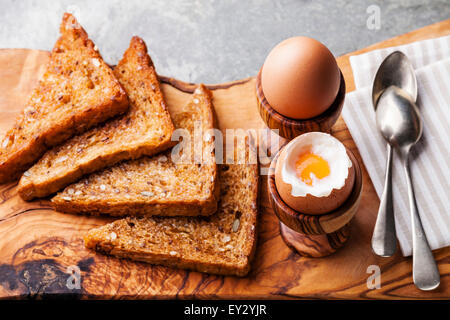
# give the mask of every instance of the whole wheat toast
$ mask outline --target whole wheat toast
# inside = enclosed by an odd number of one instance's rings
[[[183,107],[176,109],[169,108],[175,127],[193,137],[184,143],[191,148],[185,148],[180,161],[173,161],[171,150],[153,157],[144,157],[138,160],[126,161],[91,175],[74,184],[70,185],[52,199],[52,204],[57,211],[98,215],[103,214],[115,216],[136,215],[154,215],[175,216],[208,215],[212,214],[216,211],[219,191],[215,155],[214,140],[212,136],[206,137],[215,126],[211,94],[208,89],[201,85],[195,91],[189,103]],[[205,138],[201,137],[201,150],[196,149],[193,136],[197,125],[204,134]],[[203,154],[201,161],[195,161],[195,154]]]
[[[0,145],[0,183],[11,181],[17,178],[37,160],[43,155],[46,150],[114,116],[124,112],[128,109],[128,100],[125,92],[114,76],[112,71],[105,63],[85,31],[71,14],[65,13],[60,28],[61,35],[54,47],[44,75],[32,93],[26,106],[16,121],[14,127],[7,132]]]
[[[246,164],[224,164],[219,166],[221,197],[217,213],[211,216],[205,217],[131,217],[117,220],[109,224],[90,230],[84,238],[86,247],[109,255],[161,265],[187,269],[214,274],[244,276],[249,272],[251,260],[255,252],[257,238],[258,164],[249,164],[247,160]]]
[[[23,199],[30,200],[36,197],[44,197],[54,193],[85,175],[113,165],[123,160],[136,159],[145,155],[150,156],[166,149],[173,145],[171,138],[174,128],[160,89],[157,75],[152,61],[147,52],[147,48],[143,40],[138,37],[133,37],[122,59],[114,69],[114,74],[127,93],[130,103],[130,108],[128,112],[119,118],[111,120],[80,135],[74,137],[59,146],[47,151],[41,159],[23,175],[19,183],[18,192]]]

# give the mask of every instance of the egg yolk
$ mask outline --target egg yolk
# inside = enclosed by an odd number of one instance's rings
[[[319,156],[309,152],[302,155],[299,158],[296,162],[296,173],[299,178],[306,184],[312,186],[313,183],[312,174],[318,179],[322,179],[326,177],[330,174],[330,168],[328,163],[326,160]]]

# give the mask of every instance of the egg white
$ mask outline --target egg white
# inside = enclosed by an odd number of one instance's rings
[[[285,147],[286,157],[282,166],[281,175],[284,182],[292,186],[291,195],[295,197],[304,197],[309,194],[316,197],[324,197],[329,196],[334,189],[341,189],[345,184],[352,163],[343,144],[339,140],[328,134],[320,132],[311,132],[299,136],[294,139]],[[296,170],[296,163],[300,156],[306,152],[310,152],[321,157],[328,162],[330,169],[330,174],[326,177],[322,179],[318,179],[311,173],[312,185],[305,184],[297,175]]]

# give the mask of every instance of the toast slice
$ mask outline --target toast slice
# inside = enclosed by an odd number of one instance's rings
[[[107,122],[71,139],[49,151],[32,167],[23,175],[19,183],[18,191],[23,200],[30,200],[36,197],[44,197],[54,193],[85,175],[113,165],[123,160],[138,159],[144,155],[151,156],[172,146],[171,136],[174,130],[173,124],[163,98],[153,63],[147,52],[147,48],[143,40],[138,37],[133,37],[123,57],[114,70],[114,74],[125,90],[129,98],[130,106],[129,112],[120,117]]]
[[[128,100],[125,92],[113,74],[112,70],[107,66],[84,30],[72,15],[65,13],[60,28],[61,35],[54,47],[44,75],[32,93],[27,105],[16,121],[14,127],[7,132],[0,145],[0,183],[15,180],[50,148],[114,116],[125,112],[128,108]]]
[[[250,164],[224,164],[219,166],[221,197],[218,212],[210,217],[129,217],[117,220],[109,224],[90,230],[84,237],[86,247],[100,252],[119,257],[161,265],[186,269],[215,274],[244,276],[250,271],[250,263],[255,251],[257,238],[258,164]]]
[[[195,91],[190,102],[185,107],[168,107],[175,127],[189,136],[173,149],[176,155],[181,154],[180,160],[173,158],[171,149],[159,155],[121,163],[115,166],[93,174],[67,187],[52,199],[52,204],[56,210],[71,213],[82,213],[96,215],[104,214],[113,216],[136,215],[156,215],[173,216],[210,215],[216,211],[219,192],[215,155],[214,138],[202,139],[196,146],[192,137],[201,130],[204,134],[201,138],[214,128],[214,118],[210,92],[201,84]],[[203,154],[201,161],[193,161],[198,154]],[[197,149],[200,144],[201,150]]]

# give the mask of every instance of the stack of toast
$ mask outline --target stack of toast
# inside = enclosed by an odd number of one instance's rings
[[[20,177],[18,192],[24,200],[53,196],[51,202],[56,210],[76,214],[105,215],[119,217],[114,222],[91,230],[85,236],[86,248],[123,258],[217,274],[245,276],[249,271],[256,244],[258,181],[258,165],[247,162],[217,163],[213,133],[216,128],[216,124],[211,92],[202,84],[197,87],[186,105],[173,108],[165,104],[156,71],[143,40],[134,36],[122,59],[113,70],[103,60],[96,47],[73,16],[66,13],[61,24],[61,35],[54,48],[44,76],[32,94],[26,107],[0,144],[0,184]],[[236,160],[244,153],[249,160],[253,147],[250,139],[234,150]],[[197,130],[206,135],[198,139],[187,139],[197,134]]]

